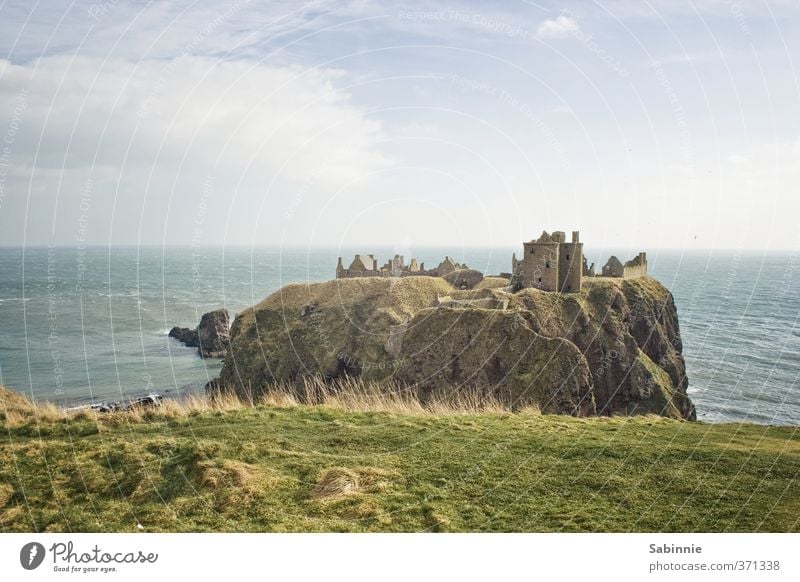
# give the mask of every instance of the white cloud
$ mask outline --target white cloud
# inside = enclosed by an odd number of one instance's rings
[[[537,29],[537,36],[541,38],[556,38],[570,36],[575,34],[580,30],[577,21],[573,18],[563,14],[553,19],[547,19],[542,22]]]
[[[70,238],[79,206],[76,200],[88,180],[94,182],[93,225],[101,241],[111,234],[106,225],[112,216],[132,223],[124,234],[130,239],[142,224],[165,224],[165,212],[181,213],[194,208],[204,177],[214,176],[219,214],[224,216],[234,202],[253,209],[268,197],[278,209],[297,188],[327,192],[385,166],[390,161],[379,150],[383,127],[352,102],[349,92],[338,87],[348,84],[343,71],[292,66],[273,66],[249,60],[229,61],[188,55],[169,60],[116,61],[61,56],[44,58],[21,66],[0,60],[0,127],[10,127],[15,106],[22,94],[25,105],[17,120],[6,191],[15,193],[5,199],[4,220],[24,211],[24,196],[38,196],[28,220],[34,230],[48,226],[55,215]],[[160,229],[147,227],[151,236],[161,236]],[[20,238],[20,232],[7,231],[6,238]],[[125,226],[113,229],[122,236]],[[189,236],[184,224],[183,241]],[[171,224],[163,228],[176,233]]]
[[[0,61],[0,102],[8,113],[20,92],[27,92],[23,124],[14,149],[27,160],[37,155],[37,167],[80,167],[108,163],[149,164],[170,159],[207,164],[219,159],[238,167],[251,160],[275,173],[294,155],[296,161],[286,169],[304,176],[309,164],[324,158],[336,177],[347,177],[372,169],[383,161],[372,145],[380,137],[381,127],[350,102],[350,95],[334,86],[343,74],[335,70],[269,66],[248,61],[222,61],[201,57],[184,56],[168,61],[117,62],[103,63],[100,59],[52,57],[21,66]]]

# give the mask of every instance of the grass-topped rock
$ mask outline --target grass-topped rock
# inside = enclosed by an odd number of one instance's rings
[[[406,387],[423,399],[438,399],[448,392],[470,391],[501,401],[512,411],[532,405],[544,412],[581,416],[619,414],[653,414],[694,420],[694,408],[686,393],[687,386],[677,314],[670,292],[654,279],[647,277],[629,280],[594,278],[586,282],[581,293],[559,294],[526,289],[513,294],[508,286],[480,286],[473,290],[456,289],[445,279],[433,277],[339,279],[322,283],[288,285],[236,317],[231,332],[231,346],[221,373],[220,384],[250,398],[277,384],[290,384],[315,376],[334,383],[346,377],[386,383],[387,390]]]

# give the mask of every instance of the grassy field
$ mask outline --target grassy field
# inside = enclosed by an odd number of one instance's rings
[[[513,414],[490,408],[484,412],[426,411],[409,406],[377,406],[361,411],[338,401],[312,407],[279,400],[251,407],[232,402],[170,406],[151,413],[77,414],[67,418],[51,407],[34,408],[20,398],[3,390],[0,408],[4,429],[0,449],[0,531],[728,531],[797,531],[800,527],[800,433],[797,428],[731,424],[711,425],[653,417],[580,419],[537,414],[533,409]]]

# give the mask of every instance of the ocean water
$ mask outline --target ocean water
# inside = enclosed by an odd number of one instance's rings
[[[221,361],[200,359],[193,350],[166,336],[172,325],[195,326],[204,312],[224,306],[234,314],[290,282],[319,281],[333,278],[337,256],[348,258],[364,249],[114,247],[110,248],[0,248],[0,382],[40,400],[67,402],[112,400],[154,391],[167,394],[186,394],[201,391],[204,384],[218,374]],[[770,424],[800,424],[800,274],[796,253],[678,252],[648,252],[650,272],[673,292],[678,309],[690,387],[700,420],[712,422],[743,421]],[[485,273],[509,271],[512,248],[472,249],[448,253]],[[433,266],[449,251],[445,249],[419,248],[403,252]],[[384,261],[395,250],[375,247],[368,250]],[[587,248],[588,259],[601,265],[612,250],[594,257]],[[621,259],[635,255],[634,251],[619,251]]]

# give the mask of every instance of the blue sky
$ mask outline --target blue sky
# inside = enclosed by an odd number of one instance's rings
[[[463,246],[516,244],[546,229],[581,230],[584,241],[596,247],[800,249],[797,215],[800,208],[800,79],[800,5],[793,1],[708,0],[647,2],[618,0],[601,2],[454,2],[436,3],[388,2],[154,2],[0,3],[0,244],[192,244],[391,245],[401,250],[431,244]]]

